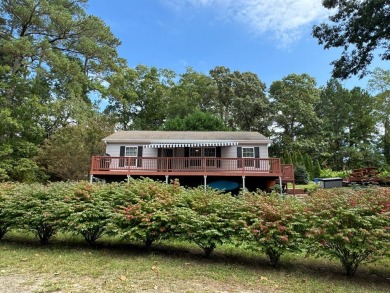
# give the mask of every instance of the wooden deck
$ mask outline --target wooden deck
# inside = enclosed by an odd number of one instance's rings
[[[360,184],[364,185],[373,184],[387,184],[388,181],[389,183],[390,178],[385,178],[378,176],[380,175],[380,171],[375,167],[365,167],[367,168],[355,169],[353,170],[351,174],[347,177],[343,179],[344,183],[347,184]]]
[[[294,176],[290,174],[293,169],[282,167],[281,162],[279,158],[233,158],[187,157],[121,157],[99,156],[94,156],[92,159],[90,175],[114,175],[163,176],[247,176],[270,177],[276,178],[283,176],[287,180]]]

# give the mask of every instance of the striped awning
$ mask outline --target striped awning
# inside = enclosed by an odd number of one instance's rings
[[[205,147],[224,146],[234,146],[238,145],[238,142],[208,142],[204,143],[153,143],[148,145],[144,145],[145,148],[169,148],[188,147]]]

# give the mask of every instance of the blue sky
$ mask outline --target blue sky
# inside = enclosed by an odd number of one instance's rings
[[[336,49],[324,50],[310,34],[313,25],[325,21],[329,12],[322,7],[321,0],[121,0],[90,0],[87,12],[102,18],[122,44],[119,48],[119,55],[126,59],[130,68],[140,64],[171,69],[179,74],[185,72],[185,68],[189,66],[195,70],[206,74],[216,66],[223,66],[243,72],[248,71],[255,73],[269,87],[272,82],[281,79],[291,73],[306,73],[316,78],[318,85],[324,85],[329,80],[332,68],[330,63],[338,57],[341,51]],[[352,78],[342,83],[348,88],[359,86],[366,88],[368,77],[362,80]],[[371,70],[376,66],[385,68],[377,56]]]

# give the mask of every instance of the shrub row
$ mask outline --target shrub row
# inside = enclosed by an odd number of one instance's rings
[[[92,243],[105,234],[142,242],[149,248],[153,242],[164,239],[180,239],[195,243],[202,248],[206,256],[210,256],[217,246],[226,243],[230,243],[266,253],[272,265],[276,266],[285,251],[304,251],[313,255],[338,259],[349,275],[353,275],[360,263],[373,261],[380,257],[389,256],[390,246],[390,188],[373,188],[361,190],[342,189],[326,190],[319,190],[307,198],[281,197],[277,194],[245,193],[235,197],[210,189],[184,189],[176,182],[166,184],[146,179],[121,183],[104,184],[72,183],[52,183],[47,185],[33,184],[29,185],[6,183],[0,185],[0,240],[9,229],[22,229],[32,231],[42,243],[46,244],[56,232],[71,232],[83,236],[88,243]]]

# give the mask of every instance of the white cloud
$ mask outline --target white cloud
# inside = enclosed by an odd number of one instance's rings
[[[278,42],[278,46],[286,47],[292,44],[302,37],[304,31],[309,31],[312,24],[323,20],[330,12],[321,6],[321,0],[164,0],[177,10],[196,8],[201,8],[214,9],[224,21],[232,21],[240,23],[246,26],[250,32],[259,35],[269,35]]]

